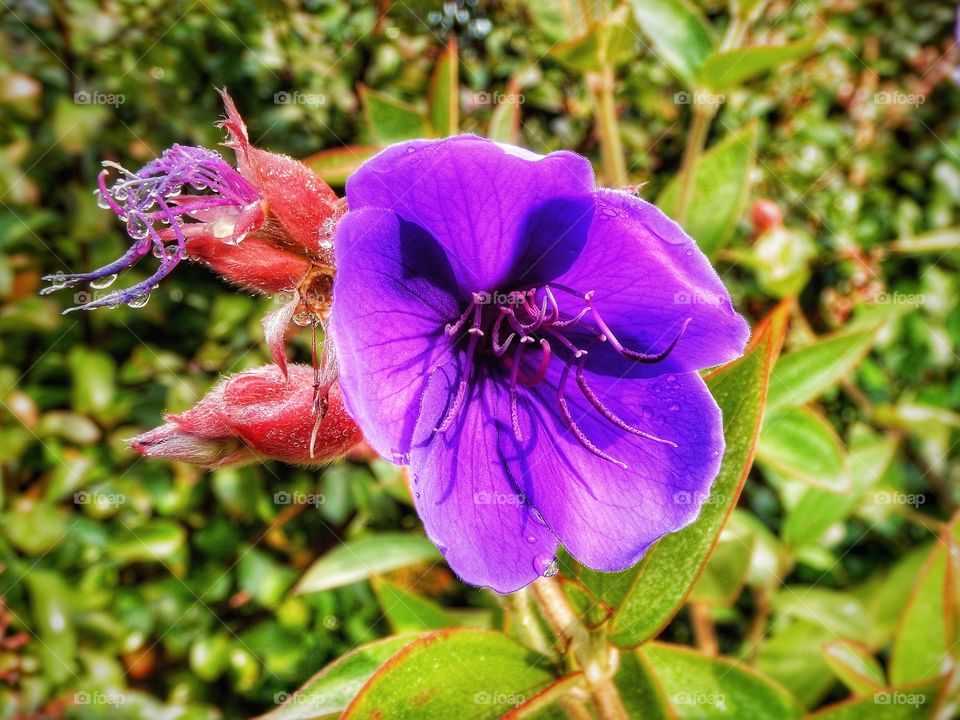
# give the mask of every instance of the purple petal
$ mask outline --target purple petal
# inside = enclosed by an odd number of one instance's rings
[[[471,386],[454,423],[446,432],[435,432],[435,428],[445,416],[459,384],[460,363],[451,362],[437,370],[432,376],[425,394],[411,458],[416,507],[430,539],[440,548],[451,568],[464,581],[470,584],[490,587],[501,593],[512,592],[528,584],[549,570],[557,548],[557,539],[534,515],[517,490],[511,474],[514,468],[505,462],[497,445],[498,433],[510,432],[493,420],[508,410],[506,389],[487,378]]]
[[[619,571],[636,563],[653,541],[690,523],[698,514],[719,468],[724,448],[720,410],[697,373],[634,379],[584,373],[590,388],[609,411],[628,424],[668,442],[659,442],[627,433],[602,416],[579,389],[572,368],[564,389],[571,417],[590,443],[617,462],[601,457],[585,448],[561,413],[558,403],[558,385],[562,368],[556,363],[540,386],[521,392],[517,407],[522,441],[517,441],[512,432],[500,433],[500,446],[524,493],[570,553],[582,564],[600,571]]]
[[[449,265],[440,247],[425,232],[385,209],[352,210],[339,224],[336,237],[337,273],[334,284],[334,302],[330,330],[340,365],[339,380],[348,410],[376,451],[395,462],[403,462],[409,449],[421,397],[430,371],[450,358],[451,341],[444,333],[445,324],[461,312],[451,293],[452,277]]]
[[[584,293],[594,290],[593,305],[623,346],[638,352],[655,353],[664,349],[683,331],[677,345],[663,362],[635,367],[633,375],[647,376],[696,370],[724,363],[741,355],[749,337],[749,325],[733,308],[729,294],[708,260],[681,228],[651,204],[620,191],[598,190],[596,194],[597,209],[586,246],[577,262],[555,281]],[[619,365],[612,351],[598,348],[593,354],[610,356],[611,366]]]
[[[541,275],[562,273],[576,257],[586,238],[586,225],[592,213],[593,172],[588,161],[572,152],[557,152],[544,156],[470,135],[463,135],[443,140],[413,141],[391,146],[364,164],[348,181],[346,192],[351,211],[366,207],[387,208],[428,231],[448,253],[462,289],[468,292],[497,290],[517,273],[529,273],[527,280],[536,280],[530,269],[539,267]]]

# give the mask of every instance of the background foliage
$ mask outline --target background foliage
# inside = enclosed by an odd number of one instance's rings
[[[43,273],[93,268],[118,255],[127,242],[118,221],[97,208],[92,190],[101,158],[138,166],[173,142],[215,146],[220,85],[231,90],[258,144],[304,158],[334,184],[377,147],[407,137],[473,131],[545,151],[570,147],[592,158],[607,184],[631,185],[678,217],[717,264],[738,305],[756,323],[782,299],[744,362],[709,380],[725,410],[731,453],[700,524],[668,540],[637,569],[609,577],[562,564],[560,587],[588,633],[620,648],[616,684],[635,717],[794,717],[830,705],[821,717],[950,717],[957,701],[957,523],[960,316],[956,269],[960,251],[960,135],[953,9],[939,2],[776,1],[662,0],[622,4],[503,0],[491,3],[200,0],[192,3],[5,0],[0,16],[0,589],[0,713],[5,717],[233,718],[273,711],[284,717],[337,717],[370,677],[349,717],[400,717],[415,704],[420,717],[496,717],[516,707],[516,718],[591,712],[575,670],[582,659],[555,652],[550,630],[525,592],[506,599],[458,583],[423,536],[400,473],[386,462],[345,461],[315,473],[272,464],[215,472],[139,459],[122,440],[193,404],[220,376],[267,362],[257,321],[272,301],[236,293],[196,266],[182,266],[144,308],[59,315],[71,298],[37,296]],[[782,358],[773,368],[763,429],[753,443],[765,377],[788,324]],[[356,647],[363,645],[291,699],[288,693]],[[757,460],[738,499],[738,482],[755,444]],[[445,630],[425,641],[410,634],[454,626],[505,631]],[[388,672],[373,670],[401,649]]]

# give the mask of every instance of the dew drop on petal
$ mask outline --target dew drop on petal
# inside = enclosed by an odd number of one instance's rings
[[[544,577],[551,577],[557,574],[559,568],[559,564],[556,558],[551,555],[541,554],[534,557],[534,568],[538,574]]]
[[[675,412],[679,411],[680,407],[679,404],[673,403],[669,408],[670,412]]]
[[[103,289],[107,288],[114,283],[118,276],[117,274],[112,274],[89,282],[91,288],[98,289]]]
[[[654,412],[653,408],[649,405],[645,405],[642,409],[642,414],[644,418],[650,418],[653,416]]]
[[[526,541],[530,543],[535,543],[537,540],[536,536],[532,535],[527,535],[526,537]]]

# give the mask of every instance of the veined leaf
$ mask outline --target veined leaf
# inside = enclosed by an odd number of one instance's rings
[[[447,46],[438,59],[431,78],[428,102],[430,123],[435,135],[442,137],[458,134],[459,130],[459,57],[456,36],[451,34],[447,42]]]
[[[405,140],[425,137],[429,135],[425,115],[416,107],[385,94],[361,85],[359,91],[365,117],[373,137],[382,146]]]
[[[397,633],[431,630],[456,626],[460,624],[441,606],[425,598],[419,596],[381,578],[376,578],[373,583],[373,587],[384,613],[393,631]]]
[[[327,184],[332,185],[343,186],[346,182],[347,177],[357,170],[364,162],[378,152],[378,147],[371,145],[353,145],[340,148],[335,148],[318,152],[303,159],[304,163]]]
[[[757,458],[761,465],[769,465],[789,477],[839,494],[850,492],[851,480],[845,451],[839,438],[827,420],[810,408],[784,408],[766,415],[758,443]]]
[[[782,304],[758,326],[744,356],[707,375],[707,384],[723,412],[724,433],[726,448],[721,468],[711,490],[711,498],[704,504],[698,519],[689,526],[658,541],[635,568],[620,574],[620,582],[627,582],[629,589],[619,602],[611,623],[611,639],[617,646],[634,646],[655,636],[680,608],[701,571],[731,510],[735,505],[752,462],[760,426],[767,381],[784,337],[788,305]]]
[[[357,695],[342,716],[343,720],[369,720],[409,717],[412,707],[418,720],[445,720],[462,716],[466,707],[472,708],[471,717],[495,718],[534,697],[557,679],[547,670],[547,660],[497,632],[449,628],[425,635],[403,648],[375,673]]]
[[[300,688],[292,694],[280,693],[279,698],[284,704],[261,716],[256,720],[311,720],[338,716],[378,668],[397,652],[417,638],[416,634],[389,637],[357,648],[341,657],[313,676]]]

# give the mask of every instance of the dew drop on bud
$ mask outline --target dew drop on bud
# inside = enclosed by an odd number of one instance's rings
[[[150,298],[150,292],[144,293],[134,298],[127,303],[128,307],[135,309],[143,308],[148,302]]]
[[[100,190],[97,190],[93,192],[96,197],[97,206],[101,209],[105,210],[110,209],[110,206],[106,199],[103,195]]]
[[[298,312],[293,317],[293,321],[297,326],[304,327],[308,327],[314,324],[314,316],[308,312]]]
[[[118,276],[117,274],[112,274],[89,282],[89,286],[95,289],[106,289],[114,283]]]
[[[149,227],[145,220],[138,214],[131,214],[127,222],[127,231],[129,236],[135,240],[141,240],[147,237],[149,231]]]
[[[534,562],[534,568],[541,577],[551,577],[557,574],[559,568],[559,564],[555,556],[540,554],[535,557]]]

